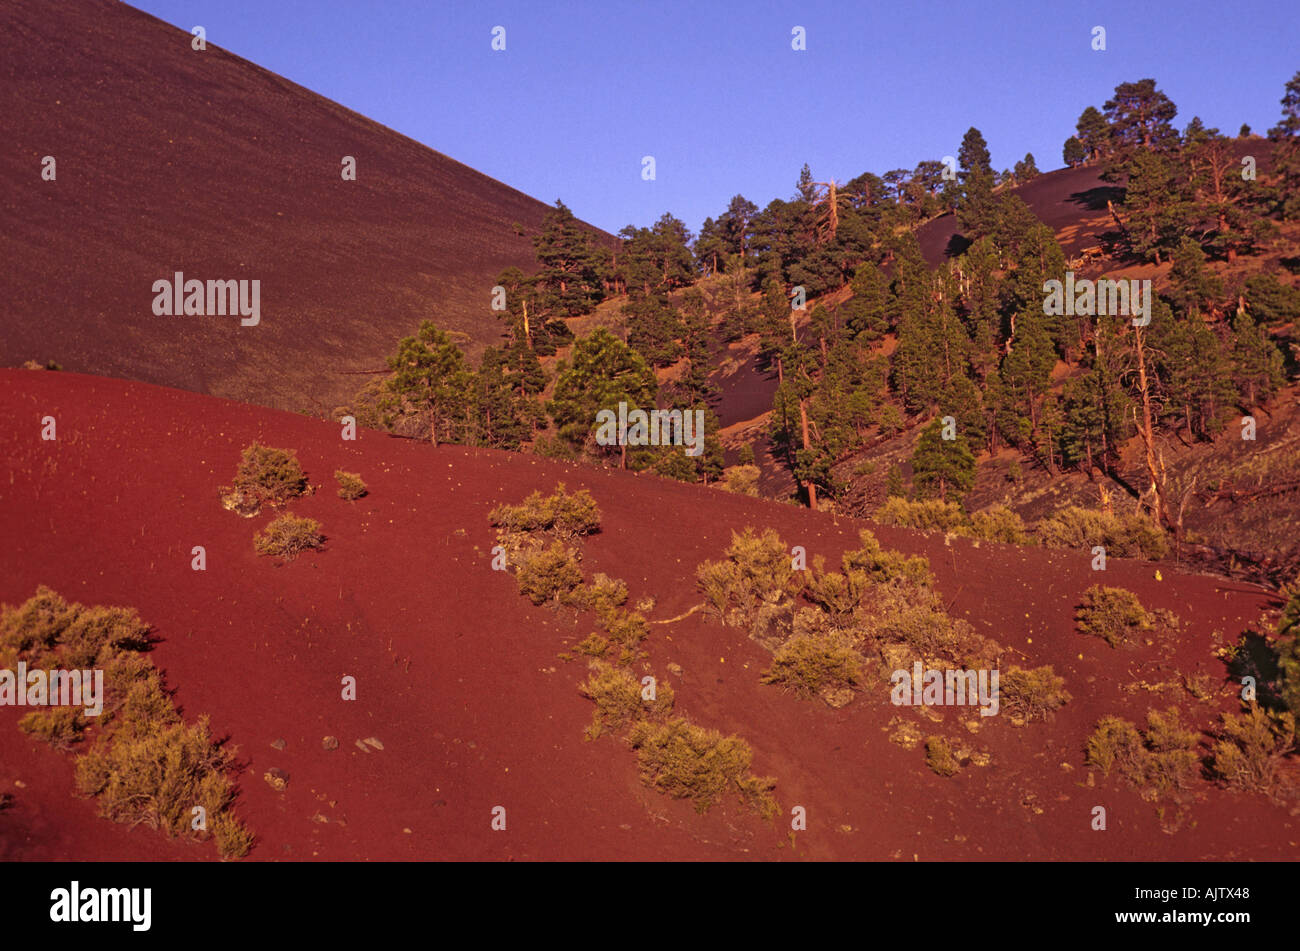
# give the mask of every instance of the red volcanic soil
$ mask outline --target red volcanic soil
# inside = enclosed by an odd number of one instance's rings
[[[547,205],[209,43],[204,52],[191,49],[191,35],[124,4],[99,0],[8,0],[0,6],[0,104],[6,147],[0,154],[0,297],[6,302],[0,366],[54,359],[70,370],[125,377],[294,410],[308,408],[324,414],[353,395],[367,377],[348,374],[382,367],[398,340],[434,314],[443,328],[466,334],[473,350],[498,338],[502,328],[488,308],[494,278],[508,265],[535,269],[535,252],[527,235],[538,229]],[[152,285],[178,271],[198,280],[260,280],[260,325],[241,327],[236,316],[154,316]],[[41,180],[43,156],[56,159],[57,180]],[[342,157],[356,158],[356,181],[342,180]]]
[[[244,759],[239,812],[260,838],[251,860],[304,859],[1283,859],[1300,857],[1300,819],[1259,797],[1229,794],[1198,780],[1182,830],[1162,833],[1154,808],[1111,778],[1089,787],[1080,749],[1096,718],[1111,712],[1141,720],[1148,706],[1177,703],[1199,728],[1233,705],[1229,688],[1209,704],[1177,691],[1128,688],[1201,671],[1222,683],[1224,670],[1211,653],[1215,629],[1234,637],[1275,600],[1258,588],[1211,578],[1112,559],[1104,579],[1182,616],[1186,624],[1175,652],[1116,650],[1074,632],[1070,615],[1081,593],[1097,580],[1086,554],[974,544],[877,526],[883,544],[929,556],[950,609],[1010,649],[1003,663],[1053,664],[1075,698],[1051,723],[1015,728],[1003,717],[991,717],[971,740],[993,760],[945,780],[926,769],[922,749],[905,750],[887,739],[889,720],[898,713],[931,731],[959,738],[972,711],[941,709],[936,724],[889,704],[887,683],[873,684],[849,706],[836,711],[758,683],[769,656],[743,634],[701,614],[652,628],[649,667],[660,677],[676,662],[678,707],[696,722],[746,737],[755,750],[754,771],[775,776],[782,810],[805,806],[809,825],[791,845],[786,818],[767,824],[730,802],[704,816],[639,784],[634,755],[614,739],[583,742],[592,707],[575,690],[585,665],[556,658],[592,628],[526,602],[508,574],[490,569],[490,508],[559,482],[590,489],[603,511],[602,532],[585,542],[584,570],[625,578],[634,600],[655,595],[651,619],[673,618],[701,601],[692,579],[697,563],[721,555],[734,528],[772,525],[788,543],[835,561],[865,523],[651,477],[565,465],[522,455],[409,442],[366,431],[346,443],[333,423],[154,386],[64,373],[0,370],[0,601],[21,603],[42,583],[79,602],[133,605],[161,638],[153,652],[188,719],[207,712]],[[215,859],[215,850],[112,824],[72,794],[72,760],[21,734],[15,708],[0,708],[0,789],[15,800],[0,816],[0,859]],[[217,490],[232,478],[241,448],[254,440],[295,449],[318,490],[291,509],[322,521],[327,547],[283,566],[254,554],[251,536],[270,516],[247,520],[221,508]],[[331,473],[339,467],[361,473],[371,494],[353,504],[337,499]],[[273,766],[291,774],[287,790],[277,794],[260,777]],[[1108,808],[1109,832],[1089,830],[1094,805]],[[194,545],[206,547],[207,572],[190,570]],[[343,676],[357,677],[357,700],[340,699]],[[491,831],[491,809],[507,809],[507,830]],[[57,441],[39,438],[44,416],[57,420]],[[378,737],[384,749],[361,752],[355,742]],[[322,750],[325,735],[339,737],[339,749]]]

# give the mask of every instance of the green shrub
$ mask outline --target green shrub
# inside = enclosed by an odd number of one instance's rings
[[[1017,545],[1028,545],[1031,540],[1022,518],[1009,508],[999,504],[976,513],[972,517],[972,531],[975,536],[987,540]]]
[[[193,806],[204,806],[220,835],[218,846],[225,858],[246,854],[252,838],[227,811],[234,797],[234,786],[224,773],[234,765],[234,752],[211,740],[204,717],[196,726],[185,726],[148,654],[149,629],[133,609],[69,604],[48,588],[39,588],[36,596],[18,608],[0,611],[0,643],[26,644],[28,649],[14,653],[29,664],[66,669],[103,668],[103,711],[94,721],[95,742],[89,751],[75,759],[76,786],[80,794],[99,797],[100,814],[116,821],[147,824],[173,835],[189,834]],[[81,739],[90,723],[81,707],[59,706],[32,712],[20,721],[20,729],[63,749]]]
[[[63,634],[76,618],[78,608],[70,605],[50,588],[42,585],[38,587],[36,594],[18,607],[5,606],[0,614],[0,644],[7,649],[19,652],[51,648],[59,642]]]
[[[951,532],[959,534],[970,534],[970,520],[956,501],[924,500],[911,501],[898,496],[891,496],[872,516],[873,520],[883,524],[914,529],[926,532]]]
[[[222,812],[216,816],[212,823],[212,833],[217,845],[219,854],[223,861],[237,860],[246,856],[254,843],[254,836],[240,821],[228,812]]]
[[[725,469],[720,486],[727,491],[737,494],[753,497],[758,497],[759,493],[758,487],[760,471],[756,465],[738,465]]]
[[[29,713],[20,719],[18,725],[21,731],[46,743],[58,750],[65,751],[81,740],[87,725],[84,716],[82,707],[57,706]]]
[[[870,614],[860,620],[860,629],[865,638],[878,645],[906,645],[909,654],[926,662],[945,660],[967,669],[994,668],[1002,648],[981,635],[966,620],[950,617],[936,592],[898,580],[877,589]]]
[[[938,775],[945,777],[954,775],[961,770],[961,765],[947,738],[935,735],[926,738],[926,762],[928,767]]]
[[[627,585],[620,579],[614,579],[599,571],[589,583],[574,591],[570,600],[573,606],[593,611],[599,617],[604,618],[626,603],[628,596]]]
[[[1200,760],[1195,750],[1200,735],[1195,731],[1184,727],[1177,709],[1172,707],[1164,713],[1154,710],[1148,711],[1148,726],[1144,737],[1147,754],[1144,760],[1141,781],[1137,784],[1151,789],[1158,795],[1185,788],[1197,770]]]
[[[1095,546],[1104,546],[1109,555],[1117,557],[1143,557],[1154,560],[1164,557],[1168,552],[1168,540],[1163,530],[1149,519],[1136,513],[1120,516],[1070,505],[1040,522],[1036,528],[1036,533],[1043,544],[1049,547],[1071,548],[1090,551]]]
[[[1224,713],[1212,745],[1208,765],[1212,775],[1234,790],[1275,795],[1283,789],[1285,781],[1281,767],[1284,757],[1296,748],[1296,721],[1292,713],[1270,713],[1255,703],[1251,703],[1249,710],[1239,715]]]
[[[234,753],[213,742],[206,717],[200,717],[195,725],[176,724],[140,736],[128,736],[116,732],[107,743],[103,738],[86,754],[76,761],[76,788],[81,795],[97,797],[100,815],[116,822],[147,825],[173,836],[189,833],[193,806],[204,806],[209,817],[215,817],[231,805],[236,791],[225,773],[234,766]]]
[[[906,556],[894,550],[884,550],[872,532],[864,529],[859,532],[861,548],[844,554],[842,564],[846,575],[856,570],[866,572],[873,581],[881,583],[902,580],[921,586],[930,587],[934,584],[928,560],[923,556]]]
[[[592,534],[598,531],[601,517],[599,509],[590,493],[584,489],[568,495],[564,484],[560,482],[551,496],[543,497],[540,492],[534,491],[519,505],[502,505],[492,511],[489,516],[493,524],[507,531],[514,532],[550,531],[562,538],[570,538]]]
[[[1182,726],[1177,708],[1171,708],[1167,711],[1149,710],[1148,725],[1144,735],[1129,721],[1114,716],[1103,717],[1086,744],[1087,765],[1101,769],[1107,777],[1113,768],[1132,787],[1141,791],[1146,799],[1155,799],[1186,788],[1200,763],[1195,748],[1199,734]]]
[[[705,812],[731,791],[766,818],[776,815],[777,805],[771,793],[774,783],[771,779],[754,777],[749,772],[753,752],[744,740],[734,736],[725,737],[717,731],[699,727],[679,717],[661,724],[639,721],[632,727],[628,740],[637,751],[641,777],[646,784],[676,798],[690,798],[700,814]]]
[[[626,648],[634,649],[650,635],[647,620],[639,613],[619,609],[610,612],[604,617],[605,628],[611,642],[618,644]]]
[[[334,475],[340,486],[338,493],[339,498],[349,501],[354,501],[368,494],[368,489],[364,482],[358,474],[336,469]]]
[[[284,513],[268,524],[263,531],[256,534],[254,539],[256,552],[261,555],[279,556],[292,561],[303,551],[321,549],[325,538],[320,533],[320,524],[313,519],[295,516],[290,513]]]
[[[1155,618],[1143,608],[1136,594],[1125,589],[1094,585],[1085,592],[1082,602],[1076,612],[1077,629],[1081,633],[1102,637],[1112,648],[1128,643],[1155,627]]]
[[[255,442],[243,450],[233,487],[222,487],[223,505],[243,515],[252,516],[264,505],[278,505],[307,493],[309,483],[293,451],[268,447]]]
[[[1279,689],[1281,701],[1295,716],[1300,716],[1300,577],[1294,583],[1283,587],[1281,594],[1287,599],[1282,611],[1277,629],[1280,638],[1289,639],[1278,649],[1279,677]]]
[[[523,554],[516,575],[516,580],[521,594],[526,596],[537,606],[552,601],[561,601],[582,583],[583,577],[578,561],[578,554],[559,540],[553,540],[550,546]]]
[[[1046,719],[1057,709],[1069,702],[1073,698],[1064,688],[1065,678],[1055,675],[1052,666],[1046,665],[1029,671],[1013,666],[1000,677],[999,692],[1000,704],[1007,713],[1025,720]]]
[[[1113,716],[1106,716],[1099,721],[1086,743],[1086,763],[1091,767],[1102,769],[1103,775],[1108,776],[1114,767],[1132,762],[1142,751],[1142,737],[1132,722]]]
[[[820,696],[833,706],[842,706],[852,698],[851,690],[859,684],[862,676],[862,657],[843,636],[797,635],[786,640],[774,653],[771,667],[762,677],[762,683],[781,685],[805,700]]]
[[[792,597],[802,586],[802,580],[793,569],[790,551],[774,530],[766,528],[761,535],[757,535],[748,526],[740,533],[734,533],[724,561],[702,563],[697,570],[697,581],[711,606],[728,623],[738,626],[751,623],[763,605],[781,605],[790,603]]]
[[[149,630],[134,610],[120,607],[83,607],[78,604],[75,618],[62,635],[64,651],[63,660],[69,669],[87,669],[93,667],[105,653],[138,652],[147,650],[149,646]]]
[[[576,651],[589,657],[598,658],[605,656],[610,646],[610,642],[606,637],[594,632],[574,647]]]
[[[594,702],[596,706],[592,724],[588,727],[585,734],[588,739],[595,739],[607,733],[620,733],[636,720],[660,721],[671,713],[675,699],[673,689],[666,683],[656,683],[654,700],[643,699],[644,686],[628,671],[598,660],[591,663],[589,680],[578,688],[582,696]]]

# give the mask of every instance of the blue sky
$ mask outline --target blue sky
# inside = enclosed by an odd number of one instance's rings
[[[1060,167],[1062,144],[1085,105],[1101,105],[1120,82],[1152,77],[1177,105],[1180,129],[1194,115],[1232,135],[1244,121],[1261,133],[1278,120],[1283,84],[1300,69],[1300,14],[1292,2],[1192,2],[1163,4],[945,0],[941,2],[643,0],[464,2],[297,0],[135,0],[134,5],[183,29],[202,24],[212,42],[548,203],[560,197],[582,218],[612,232],[630,223],[646,226],[669,210],[695,231],[739,192],[761,207],[774,197],[789,198],[804,161],[819,180],[883,171],[955,153],[967,127],[982,130],[997,168],[1008,168],[1030,150],[1043,170]],[[1108,30],[1105,52],[1091,50],[1091,29],[1099,24]],[[655,156],[657,180],[641,180],[641,158]],[[791,50],[791,29],[806,28],[807,51]],[[491,50],[491,30],[506,27],[506,51]]]

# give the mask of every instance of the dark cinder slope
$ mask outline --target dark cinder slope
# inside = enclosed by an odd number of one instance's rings
[[[533,264],[532,243],[512,228],[537,229],[546,205],[213,45],[194,52],[190,35],[124,4],[94,0],[8,0],[0,6],[0,105],[5,141],[0,167],[0,365],[54,359],[70,370],[120,376],[289,409],[330,410],[369,378],[344,372],[379,368],[398,339],[427,318],[467,335],[475,346],[494,340],[501,331],[487,306],[493,279],[504,266]],[[198,279],[260,279],[261,324],[243,328],[236,317],[157,317],[152,313],[153,282],[179,271]],[[47,154],[57,161],[57,180],[42,181],[41,162]],[[341,180],[344,155],[357,158],[357,181]]]

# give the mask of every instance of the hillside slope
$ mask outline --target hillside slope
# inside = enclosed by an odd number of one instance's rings
[[[348,373],[375,369],[424,318],[468,336],[474,350],[501,334],[488,306],[493,279],[505,266],[535,267],[533,245],[512,226],[535,232],[548,206],[211,44],[195,52],[190,35],[120,2],[13,0],[0,6],[0,106],[7,144],[0,157],[0,295],[6,301],[0,336],[0,366],[55,359],[67,369],[135,379],[283,408],[328,413],[369,378]],[[260,325],[246,327],[230,316],[154,316],[152,283],[178,272],[200,280],[260,280]],[[343,181],[341,161],[356,158],[356,181]],[[56,180],[41,180],[43,157],[56,160]]]
[[[1235,704],[1213,649],[1215,630],[1234,637],[1276,599],[1257,587],[1168,571],[1156,582],[1150,565],[1113,559],[1105,579],[1185,618],[1177,645],[1119,651],[1073,632],[1073,605],[1095,579],[1086,553],[1011,548],[875,527],[884,545],[929,556],[949,609],[1007,648],[1003,665],[1052,663],[1075,698],[1051,723],[1016,728],[996,717],[971,738],[993,761],[945,780],[926,769],[923,751],[892,744],[887,683],[876,683],[838,711],[758,683],[770,656],[743,633],[700,614],[652,628],[647,664],[659,676],[674,662],[678,706],[697,723],[742,735],[754,746],[754,772],[775,776],[784,818],[768,825],[730,802],[704,815],[640,786],[634,755],[613,739],[583,742],[592,707],[576,691],[586,665],[557,658],[592,629],[525,601],[509,574],[491,571],[490,508],[562,481],[591,490],[603,512],[602,532],[585,542],[584,573],[602,571],[627,580],[633,601],[653,594],[652,620],[672,619],[702,601],[693,581],[697,564],[721,556],[734,528],[772,526],[788,541],[834,562],[867,523],[686,484],[490,451],[412,443],[367,431],[345,443],[332,423],[142,384],[63,373],[0,371],[0,520],[0,602],[21,603],[42,583],[79,602],[133,605],[161,638],[154,653],[188,719],[203,713],[241,749],[241,815],[260,838],[251,860],[294,859],[1156,859],[1300,858],[1300,818],[1260,798],[1229,794],[1199,781],[1182,830],[1162,832],[1153,804],[1083,768],[1081,745],[1099,716],[1114,712],[1140,721],[1148,707],[1178,703],[1198,729]],[[19,709],[0,708],[0,789],[14,800],[0,815],[0,860],[144,858],[211,860],[215,851],[99,820],[93,803],[72,798],[71,761],[18,731]],[[242,447],[255,440],[296,449],[318,492],[291,507],[322,522],[327,548],[281,567],[254,554],[251,536],[269,516],[246,520],[222,508],[217,493],[232,477]],[[360,472],[372,494],[351,505],[336,498],[331,473],[338,467]],[[965,735],[961,711],[930,707],[937,720],[902,712],[929,732]],[[1194,701],[1176,685],[1177,673],[1203,674],[1220,686],[1208,701]],[[795,804],[806,807],[810,823],[791,848],[788,815]],[[1090,831],[1091,808],[1101,803],[1110,811],[1109,834]],[[283,794],[260,779],[273,766],[291,775]],[[490,809],[507,807],[508,830],[490,831]],[[357,677],[357,700],[341,700],[340,679]],[[190,569],[194,545],[206,547],[207,571]],[[40,439],[43,416],[56,417],[57,440]],[[376,736],[385,748],[363,753],[354,741]],[[340,738],[338,750],[321,749],[326,734]]]

